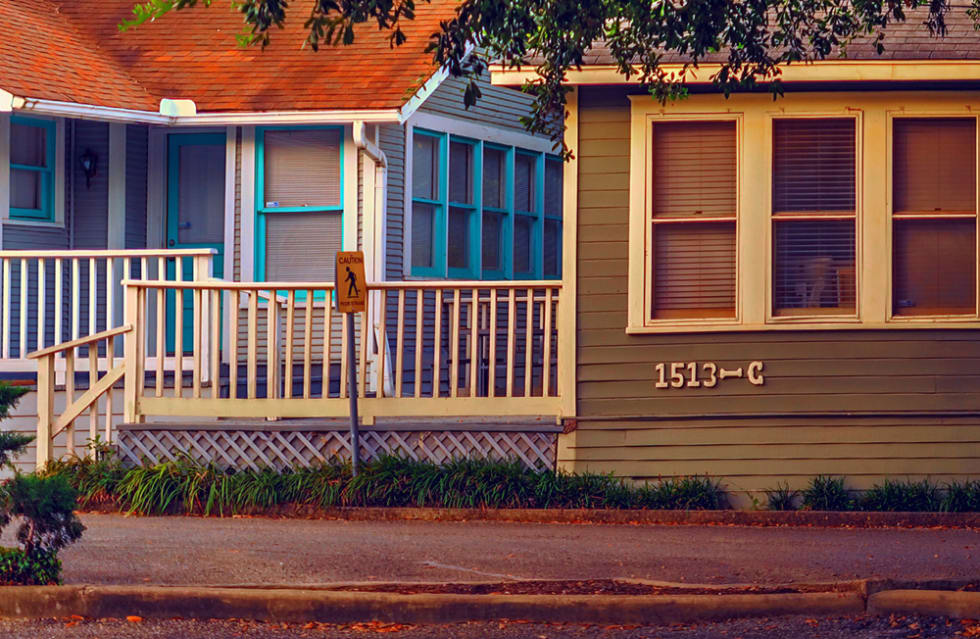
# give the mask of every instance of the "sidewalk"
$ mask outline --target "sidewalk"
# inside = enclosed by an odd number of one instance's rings
[[[499,581],[509,579],[585,579],[626,578],[691,584],[821,582],[873,578],[909,580],[938,579],[975,579],[980,577],[980,536],[973,530],[777,528],[722,526],[650,526],[505,523],[371,522],[284,519],[148,518],[113,515],[82,515],[87,530],[80,542],[61,553],[67,584],[228,585],[307,585],[354,582],[398,582]]]

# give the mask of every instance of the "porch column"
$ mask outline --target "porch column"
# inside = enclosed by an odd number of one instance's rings
[[[109,127],[108,194],[107,228],[106,249],[125,250],[126,224],[126,169],[127,165],[126,152],[127,124],[111,123]],[[115,281],[110,283],[112,290],[112,326],[121,326],[124,314],[124,301],[120,282],[124,273],[123,261],[119,261],[113,265]]]

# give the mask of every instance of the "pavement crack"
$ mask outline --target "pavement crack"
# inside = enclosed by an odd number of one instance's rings
[[[430,560],[422,561],[422,564],[428,567],[457,571],[480,575],[490,577],[519,581],[523,581],[527,578],[506,574],[487,572],[438,562]]]

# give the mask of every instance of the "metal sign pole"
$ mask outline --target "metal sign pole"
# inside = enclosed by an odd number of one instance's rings
[[[359,444],[358,411],[357,383],[355,350],[354,313],[345,313],[347,325],[347,332],[349,337],[347,347],[348,390],[350,409],[350,423],[352,458],[352,476],[357,477],[360,463]]]

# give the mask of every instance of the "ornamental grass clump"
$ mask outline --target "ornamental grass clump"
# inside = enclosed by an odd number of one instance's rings
[[[844,511],[851,510],[854,505],[849,492],[845,487],[844,478],[821,475],[811,479],[809,485],[803,492],[803,508],[807,510],[832,511]]]
[[[857,505],[860,510],[902,512],[935,512],[941,510],[943,498],[939,487],[926,480],[915,482],[908,480],[903,482],[886,479],[883,483],[877,484],[863,494],[859,500]]]

